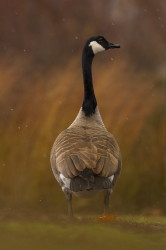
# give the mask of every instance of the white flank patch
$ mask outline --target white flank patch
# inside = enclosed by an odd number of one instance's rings
[[[70,181],[72,181],[68,178],[67,178],[62,174],[60,174],[60,178],[64,184],[64,185],[66,188],[70,188]]]
[[[114,175],[113,175],[109,177],[109,180],[112,182],[114,178]]]
[[[98,54],[97,53],[105,50],[105,48],[99,44],[99,43],[95,41],[91,41],[89,45],[90,47],[91,45],[94,54]]]

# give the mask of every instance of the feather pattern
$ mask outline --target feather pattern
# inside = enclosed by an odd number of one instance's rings
[[[54,174],[62,173],[66,178],[72,178],[78,175],[79,171],[82,171],[86,168],[92,169],[93,173],[100,176],[104,177],[108,177],[116,173],[119,167],[120,151],[115,139],[112,134],[107,131],[103,123],[100,115],[97,109],[96,112],[92,117],[86,117],[82,111],[79,112],[78,116],[71,126],[67,129],[60,133],[55,142],[52,149],[51,157],[51,161]]]

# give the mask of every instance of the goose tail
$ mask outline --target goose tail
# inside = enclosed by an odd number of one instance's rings
[[[79,172],[78,176],[75,177],[71,179],[70,186],[70,190],[74,192],[86,191],[95,190],[110,189],[112,186],[111,182],[108,177],[104,177],[94,174],[93,170],[88,168],[83,169],[85,170]]]

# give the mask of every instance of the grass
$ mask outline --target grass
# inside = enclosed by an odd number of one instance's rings
[[[13,221],[7,222],[5,221],[0,224],[0,235],[1,249],[6,250],[17,250],[21,249],[28,250],[42,250],[46,249],[50,250],[55,249],[73,249],[71,250],[80,249],[106,249],[128,250],[132,249],[137,250],[142,250],[165,249],[166,243],[166,239],[165,235],[166,229],[166,218],[164,217],[118,216],[115,222],[99,222],[91,218],[86,220],[84,219],[79,219],[73,222],[69,222],[63,219],[61,220],[49,222],[35,221]]]
[[[21,57],[9,62],[5,59],[0,61],[0,104],[2,107],[0,110],[0,131],[2,131],[0,149],[0,202],[3,204],[29,204],[37,206],[40,200],[44,200],[51,206],[58,206],[59,200],[62,196],[61,191],[53,176],[49,160],[51,148],[56,137],[61,131],[68,127],[75,118],[82,102],[83,94],[82,78],[80,62],[80,57],[77,56],[72,58],[65,68],[65,75],[62,67],[57,68],[55,67],[45,71],[36,70],[36,65],[30,60]],[[122,212],[133,212],[143,210],[148,207],[157,208],[166,211],[164,200],[165,177],[164,160],[164,111],[163,107],[164,99],[164,91],[157,87],[158,77],[149,73],[144,72],[144,77],[136,73],[132,67],[128,67],[129,62],[123,60],[109,64],[106,61],[103,66],[100,60],[94,67],[94,84],[96,95],[103,120],[107,128],[116,138],[122,153],[123,167],[120,179],[112,203],[116,212],[117,207],[122,207]],[[95,203],[91,205],[95,209]],[[125,203],[125,207],[120,205]]]

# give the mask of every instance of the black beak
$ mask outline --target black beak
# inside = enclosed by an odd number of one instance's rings
[[[111,43],[112,42],[109,42],[108,47],[108,49],[120,48],[120,45]]]

